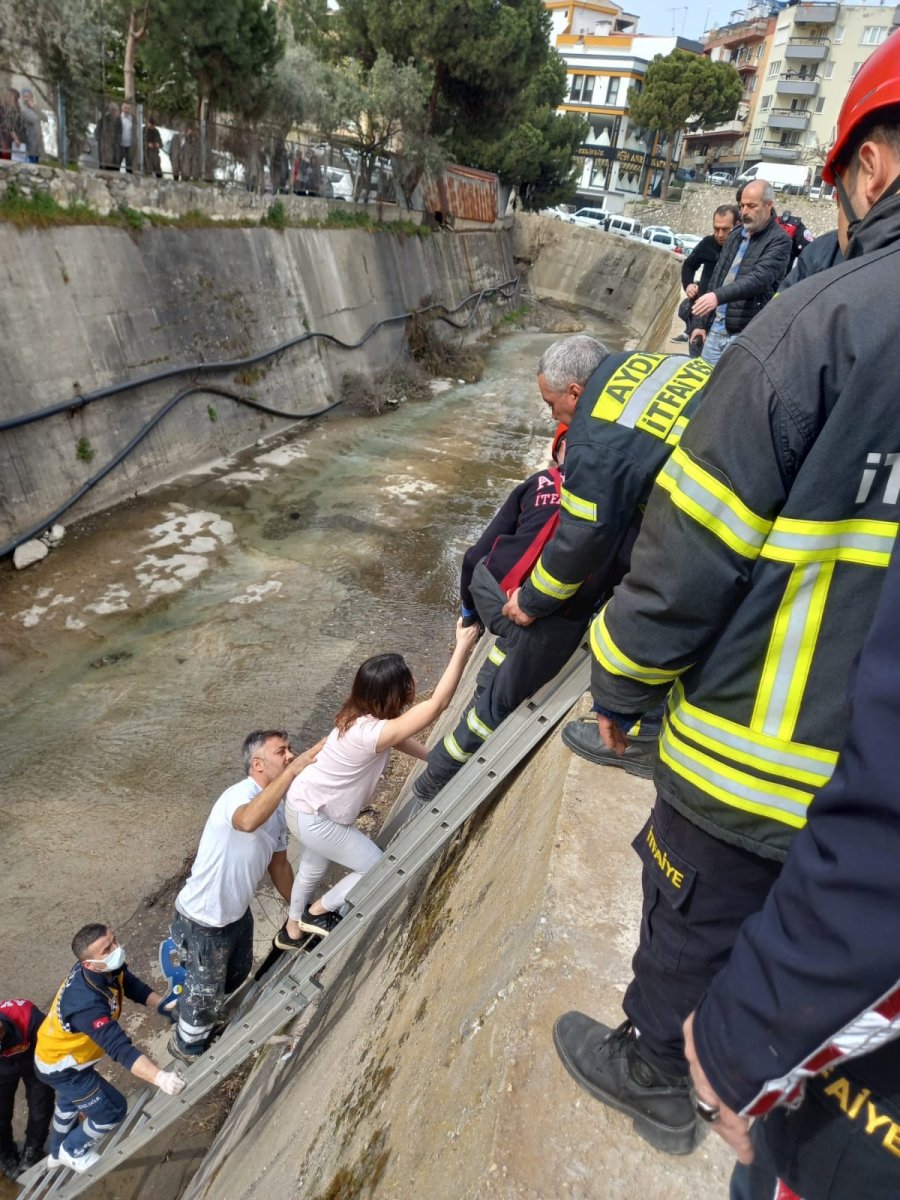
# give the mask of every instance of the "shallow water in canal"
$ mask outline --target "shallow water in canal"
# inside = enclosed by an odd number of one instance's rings
[[[374,417],[336,417],[302,428],[83,523],[41,565],[0,575],[0,665],[4,678],[0,761],[5,797],[2,808],[3,948],[7,991],[47,1001],[69,960],[68,941],[81,922],[126,918],[171,875],[193,849],[209,805],[225,786],[239,778],[239,744],[249,728],[286,726],[300,746],[325,733],[360,660],[388,648],[406,653],[422,689],[433,685],[451,650],[461,552],[475,537],[513,485],[546,460],[552,423],[535,385],[535,363],[554,335],[519,332],[502,335],[489,347],[484,379]],[[620,346],[623,334],[589,321],[585,330]],[[37,936],[46,952],[32,953]]]

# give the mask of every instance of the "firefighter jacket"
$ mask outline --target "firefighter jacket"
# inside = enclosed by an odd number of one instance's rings
[[[743,224],[730,233],[723,247],[709,282],[709,291],[715,293],[719,305],[725,305],[725,328],[728,335],[739,334],[773,297],[787,271],[791,252],[791,240],[778,224],[773,214],[765,227],[757,233],[750,235],[749,243],[733,282],[726,282],[732,263],[740,247],[743,234]],[[715,310],[695,322],[702,328],[710,329],[715,319]]]
[[[598,598],[618,581],[613,575],[620,560],[620,549],[642,505],[646,503],[656,474],[676,446],[695,409],[712,369],[704,360],[664,354],[620,353],[608,355],[589,379],[577,404],[567,438],[565,486],[561,489],[559,525],[519,593],[519,605],[529,616],[542,617],[564,606],[571,606],[576,593],[586,619]]]
[[[106,1054],[129,1070],[141,1054],[118,1024],[124,996],[142,1005],[153,990],[125,967],[116,973],[100,973],[87,970],[80,961],[75,964],[54,998],[49,1014],[38,1030],[35,1063],[41,1073],[52,1080],[92,1067]]]
[[[482,561],[506,593],[519,586],[534,565],[544,544],[548,541],[556,527],[564,472],[553,466],[534,474],[514,488],[479,538],[464,554],[460,580],[462,616],[473,616],[477,607],[471,591],[472,576],[477,562]]]
[[[841,1060],[852,1054],[865,1054],[849,1069],[862,1082],[878,1090],[880,1065],[893,1061],[887,1095],[900,1093],[897,1041],[887,1054],[877,1048],[900,1032],[900,790],[897,785],[900,725],[900,554],[895,547],[872,627],[861,654],[850,696],[850,727],[834,776],[812,804],[808,826],[794,837],[787,860],[760,913],[743,926],[726,966],[717,974],[695,1016],[694,1036],[700,1060],[717,1094],[734,1110],[760,1115],[775,1103],[789,1099],[808,1077],[828,1066],[831,1094],[851,1122],[861,1110],[839,1102],[848,1089]],[[900,1158],[900,1132],[894,1119],[864,1130]],[[864,1113],[860,1124],[872,1124]]]
[[[830,778],[846,728],[846,690],[850,667],[871,622],[900,519],[900,414],[896,380],[900,354],[893,315],[900,307],[900,197],[878,203],[857,231],[847,262],[791,288],[734,343],[717,367],[701,412],[657,479],[627,577],[592,626],[594,699],[607,713],[641,713],[670,692],[655,780],[661,797],[713,836],[773,859],[783,859],[792,836],[804,824],[813,795]]]

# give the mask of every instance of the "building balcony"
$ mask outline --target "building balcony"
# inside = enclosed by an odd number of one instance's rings
[[[711,43],[727,48],[737,47],[749,41],[759,41],[766,36],[768,24],[768,18],[761,18],[718,29],[710,39]]]
[[[784,50],[784,55],[786,59],[797,61],[815,62],[823,61],[828,55],[830,44],[829,39],[815,38],[792,37]]]
[[[770,128],[787,130],[804,131],[808,129],[811,117],[810,112],[797,110],[774,108],[769,111],[767,123]]]
[[[800,156],[802,149],[801,145],[787,145],[779,141],[766,141],[761,142],[760,150],[763,158],[773,161],[788,162],[796,161]]]
[[[741,62],[730,64],[734,66],[742,78],[746,78],[755,73],[757,69],[757,65],[756,61],[746,60]]]
[[[839,5],[828,3],[810,3],[798,5],[794,12],[794,24],[807,23],[818,25],[832,24],[837,20],[839,13]]]
[[[779,76],[776,83],[776,92],[781,95],[803,97],[812,97],[817,96],[820,82],[819,76],[801,76],[795,72],[788,72]]]

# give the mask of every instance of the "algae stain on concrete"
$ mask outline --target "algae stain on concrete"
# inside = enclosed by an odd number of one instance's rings
[[[354,1200],[366,1196],[373,1196],[385,1172],[391,1153],[388,1144],[387,1129],[379,1129],[373,1134],[359,1159],[352,1167],[341,1167],[324,1190],[315,1194],[314,1200]]]

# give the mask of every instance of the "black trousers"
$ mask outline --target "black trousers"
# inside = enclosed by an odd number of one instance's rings
[[[840,1065],[808,1082],[805,1099],[795,1111],[778,1108],[753,1126],[754,1162],[748,1167],[737,1165],[731,1180],[731,1200],[769,1200],[786,1195],[785,1184],[802,1200],[896,1200],[900,1195],[900,1041],[895,1041],[872,1053]]]
[[[42,1149],[46,1140],[54,1108],[54,1090],[35,1076],[33,1052],[29,1051],[0,1060],[0,1149],[9,1152],[13,1147],[12,1123],[16,1091],[20,1082],[24,1085],[28,1114],[25,1140],[27,1145]]]
[[[414,792],[421,799],[431,799],[449,782],[464,763],[480,750],[487,737],[525,700],[556,675],[577,647],[587,627],[588,615],[582,620],[555,615],[540,618],[527,627],[519,626],[501,614],[506,597],[486,567],[480,562],[473,573],[471,588],[481,622],[498,638],[478,675],[475,693],[455,730],[429,751],[426,771],[415,781]]]
[[[697,1005],[714,976],[727,961],[743,920],[760,909],[782,865],[711,837],[658,796],[650,818],[632,845],[643,862],[643,901],[639,945],[633,960],[633,978],[622,1002],[626,1014],[640,1032],[642,1046],[661,1069],[671,1074],[685,1074],[688,1068],[683,1049],[682,1023]]]
[[[179,998],[177,1035],[184,1048],[199,1051],[206,1048],[215,1024],[219,1017],[226,997],[246,980],[252,968],[253,954],[253,919],[249,907],[240,919],[217,930],[197,924],[176,911],[169,931],[181,953],[186,972],[183,992]]]

